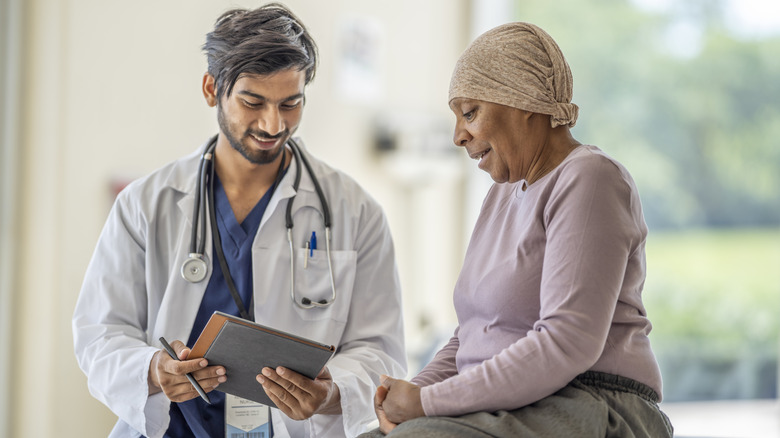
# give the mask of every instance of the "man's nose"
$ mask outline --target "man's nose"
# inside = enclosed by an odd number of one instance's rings
[[[266,132],[270,135],[275,136],[284,131],[284,121],[278,108],[272,107],[262,113],[262,115],[258,121],[258,125],[259,129]]]

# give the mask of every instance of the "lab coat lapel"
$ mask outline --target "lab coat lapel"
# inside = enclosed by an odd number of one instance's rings
[[[302,162],[300,168],[302,174],[298,190],[296,191],[293,186],[298,170],[298,164],[294,154],[291,162],[285,175],[280,182],[279,187],[270,200],[265,213],[261,221],[257,238],[261,235],[260,231],[266,226],[271,218],[276,215],[281,214],[283,227],[285,222],[284,218],[286,214],[287,204],[294,197],[291,213],[293,217],[298,210],[305,206],[315,206],[320,211],[319,203],[311,177]],[[313,205],[312,196],[316,202]]]
[[[181,265],[188,257],[190,250],[193,210],[196,199],[198,171],[201,156],[206,144],[205,142],[198,150],[181,163],[179,167],[171,174],[168,184],[181,192],[181,197],[177,203],[180,215],[184,220],[182,228],[177,237],[168,236],[179,240],[176,245],[177,252],[173,268],[168,274],[168,281],[169,287],[163,300],[157,320],[159,326],[155,329],[160,335],[164,335],[184,342],[188,339],[194,319],[213,270],[212,249],[212,242],[208,215],[206,215],[206,222],[198,225],[205,233],[205,246],[206,262],[208,266],[208,273],[205,279],[197,283],[191,283],[184,280],[181,276],[180,269]]]
[[[200,160],[206,145],[213,141],[212,137],[184,160],[171,175],[167,183],[172,187],[180,191],[183,195],[181,199],[176,203],[189,228],[192,226],[192,217],[194,205],[196,199],[197,183],[199,176],[199,168]]]

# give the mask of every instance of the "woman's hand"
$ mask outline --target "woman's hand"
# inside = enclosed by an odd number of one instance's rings
[[[374,399],[374,407],[377,418],[379,421],[379,428],[382,433],[387,434],[394,429],[398,425],[395,423],[393,423],[388,420],[383,408],[382,405],[387,395],[388,392],[386,387],[380,385],[377,389]]]
[[[419,417],[425,416],[421,401],[420,391],[420,387],[404,380],[394,379],[388,376],[383,375],[380,379],[382,383],[375,396],[375,411],[380,423],[380,429],[383,433],[387,433],[400,423]]]

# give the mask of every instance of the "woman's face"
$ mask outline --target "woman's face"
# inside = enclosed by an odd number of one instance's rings
[[[540,158],[540,153],[545,141],[549,126],[549,118],[538,114],[503,105],[479,100],[463,98],[455,98],[450,103],[450,107],[456,117],[456,123],[453,140],[456,146],[464,147],[471,158],[479,161],[478,167],[488,173],[496,183],[515,182],[525,179],[532,164]]]

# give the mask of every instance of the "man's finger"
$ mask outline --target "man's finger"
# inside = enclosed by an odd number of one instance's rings
[[[174,360],[169,357],[162,365],[163,370],[167,373],[181,376],[188,373],[193,373],[207,367],[209,362],[203,358],[188,360]],[[164,356],[168,356],[166,352]]]
[[[179,340],[174,340],[170,344],[177,356],[181,360],[186,360],[189,354],[190,350],[184,343]]]
[[[278,367],[275,371],[279,378],[284,380],[273,380],[284,387],[290,392],[293,392],[296,388],[302,392],[309,396],[314,396],[318,388],[316,386],[313,380],[293,371],[283,367]],[[285,385],[285,380],[289,384]]]
[[[259,374],[257,379],[262,385],[264,391],[274,404],[287,416],[295,420],[303,420],[305,417],[298,415],[299,408],[299,404],[297,399],[291,395],[280,386],[266,376]]]
[[[224,383],[227,379],[224,368],[220,366],[210,366],[191,374],[206,391],[215,388],[221,383]]]
[[[204,358],[187,360],[190,350],[184,343],[179,340],[175,340],[170,343],[170,345],[179,360],[172,359],[167,352],[162,353],[160,366],[164,372],[177,375],[182,375],[188,373],[192,373],[208,366],[208,361]]]
[[[284,404],[293,407],[294,404],[297,404],[297,399],[284,387],[282,383],[287,381],[277,375],[274,371],[267,367],[262,370],[262,374],[258,375],[256,379],[263,387],[268,396],[271,397],[274,402],[278,404],[277,400],[281,401]]]
[[[283,367],[279,367],[275,370],[265,366],[262,371],[262,376],[274,383],[297,399],[306,399],[314,396],[317,389],[313,381],[301,375]]]
[[[206,379],[213,378],[226,377],[226,371],[224,367],[220,366],[208,366],[197,371],[191,373],[194,378],[199,381]]]
[[[316,377],[316,379],[325,380],[332,380],[332,377],[327,366],[325,366]]]
[[[166,394],[171,401],[177,402],[181,402],[190,400],[199,397],[199,393],[195,389],[188,381],[185,381],[168,387],[168,391]],[[204,387],[204,391],[209,391],[213,388],[208,388]]]
[[[182,376],[166,373],[162,373],[160,380],[161,388],[165,395],[171,400],[177,402],[185,401],[194,397],[189,393],[194,391],[194,389],[190,383]]]

